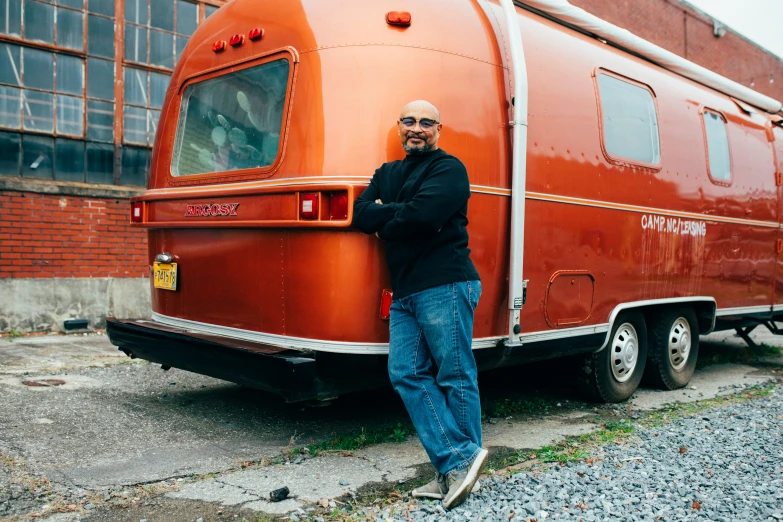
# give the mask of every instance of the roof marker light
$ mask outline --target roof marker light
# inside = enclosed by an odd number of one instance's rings
[[[226,42],[222,40],[218,40],[213,43],[212,50],[216,53],[225,50],[226,46]]]
[[[250,31],[248,36],[251,41],[255,41],[260,40],[263,38],[265,32],[263,28],[255,28]]]
[[[235,34],[230,38],[229,43],[232,47],[236,47],[241,46],[244,42],[244,35],[240,34]]]
[[[387,13],[386,18],[387,24],[395,26],[407,27],[411,25],[411,13],[403,11],[391,11]]]

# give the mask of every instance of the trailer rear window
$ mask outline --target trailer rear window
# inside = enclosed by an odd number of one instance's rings
[[[728,138],[726,128],[726,122],[722,115],[706,110],[703,113],[703,118],[707,144],[708,156],[708,169],[710,177],[715,181],[726,183],[731,182],[731,168]]]
[[[604,146],[608,156],[616,160],[627,160],[633,163],[645,165],[657,165],[660,160],[660,146],[655,103],[651,91],[640,84],[633,83],[602,73],[597,75],[600,94]]]
[[[186,86],[183,96],[171,168],[173,176],[183,176],[267,167],[273,163],[278,155],[290,65],[288,60],[281,59],[231,73]]]

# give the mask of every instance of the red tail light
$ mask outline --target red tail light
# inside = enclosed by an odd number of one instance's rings
[[[240,34],[235,34],[230,38],[229,43],[232,47],[236,47],[241,46],[244,42],[244,35]]]
[[[131,223],[143,223],[143,202],[132,202],[131,205]]]
[[[220,52],[226,49],[226,42],[222,40],[219,40],[214,42],[212,48],[213,52]]]
[[[318,193],[302,193],[300,197],[300,219],[318,219]]]
[[[398,11],[392,11],[387,13],[386,20],[389,25],[406,27],[410,26],[411,22],[411,16],[410,12]]]
[[[390,314],[390,309],[392,302],[392,298],[393,294],[391,290],[385,289],[382,292],[381,304],[379,317],[383,320],[389,320]]]
[[[251,41],[254,41],[262,39],[264,35],[264,29],[260,28],[255,28],[250,31],[250,32],[248,36]]]
[[[329,220],[345,220],[348,216],[348,195],[346,191],[330,193],[329,198]]]

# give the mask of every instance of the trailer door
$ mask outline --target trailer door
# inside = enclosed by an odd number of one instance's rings
[[[776,166],[776,178],[778,201],[778,222],[783,224],[783,129],[778,125],[772,125],[773,146],[775,154]],[[777,251],[777,262],[775,287],[773,299],[774,310],[783,314],[783,229],[779,228],[778,232]]]

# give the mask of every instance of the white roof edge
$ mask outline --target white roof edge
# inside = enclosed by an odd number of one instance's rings
[[[748,103],[771,113],[783,111],[783,103],[753,90],[685,59],[645,40],[626,30],[605,21],[571,4],[566,0],[514,0],[518,3],[527,5],[551,16],[556,19],[584,30],[601,38],[623,47],[644,57],[666,69],[704,85]]]

